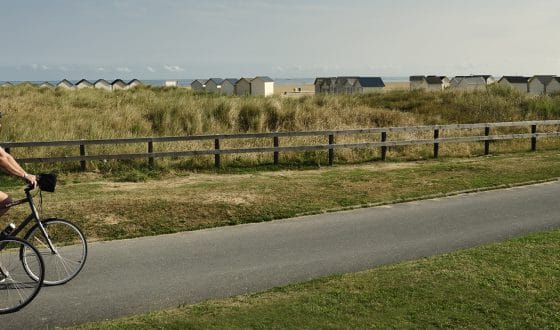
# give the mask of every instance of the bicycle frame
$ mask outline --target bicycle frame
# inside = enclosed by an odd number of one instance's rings
[[[56,248],[54,247],[50,238],[41,221],[39,213],[34,203],[33,198],[31,192],[33,188],[28,186],[25,190],[26,197],[22,199],[14,201],[6,205],[6,208],[9,208],[26,203],[30,205],[31,210],[31,214],[27,216],[25,220],[14,229],[10,234],[10,236],[17,236],[31,221],[35,220],[42,234],[47,240],[48,246],[52,253],[56,253]]]

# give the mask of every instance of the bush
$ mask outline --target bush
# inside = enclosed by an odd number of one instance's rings
[[[251,103],[247,103],[242,105],[239,111],[237,119],[237,126],[240,132],[248,132],[252,131],[256,132],[260,130],[262,117],[261,112],[259,108],[256,104]]]

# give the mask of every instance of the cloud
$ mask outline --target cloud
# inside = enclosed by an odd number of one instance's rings
[[[116,70],[118,72],[131,72],[131,70],[127,67],[117,67]]]
[[[96,70],[100,72],[104,72],[105,70],[106,69],[102,67],[98,67]]]
[[[149,66],[147,66],[147,70],[150,72],[152,72],[152,73],[156,71],[153,67]]]
[[[39,65],[37,64],[31,64],[31,68],[34,70],[37,70],[39,67]]]
[[[182,72],[185,70],[179,66],[175,65],[164,65],[164,69],[170,72]]]
[[[41,65],[41,69],[44,70],[49,70],[50,68],[46,65]]]

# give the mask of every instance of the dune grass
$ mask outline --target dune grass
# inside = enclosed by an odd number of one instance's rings
[[[560,118],[560,95],[536,97],[522,94],[510,89],[494,86],[485,91],[467,93],[455,91],[431,92],[394,90],[384,93],[364,95],[320,95],[297,98],[220,96],[211,94],[198,94],[186,89],[146,87],[110,92],[96,89],[68,90],[40,88],[28,85],[0,89],[0,110],[5,114],[0,132],[0,141],[36,141],[82,139],[107,139],[111,138],[252,132],[293,131],[401,126],[428,124],[468,123]],[[13,149],[15,157],[31,157],[77,155],[76,148],[57,148]],[[187,159],[167,159],[159,161],[160,167],[182,169],[212,166],[211,157],[191,157]],[[145,160],[127,161],[92,162],[88,164],[91,169],[106,172],[122,169],[145,167]],[[338,162],[355,163],[369,160],[378,156],[378,151],[355,150],[337,151]],[[244,164],[252,166],[270,162],[270,155],[251,154],[237,157],[226,157],[225,164]],[[145,152],[145,145],[106,145],[92,148],[90,154],[101,152],[117,153],[130,152]],[[321,152],[286,154],[284,159],[290,163],[321,163],[325,158]],[[395,156],[407,159],[424,157],[428,153],[415,147],[393,149]],[[208,149],[213,147],[194,142],[185,145],[158,144],[157,151],[171,151],[179,149]],[[452,148],[452,156],[472,156],[477,150],[462,144]],[[345,142],[372,141],[380,137],[365,136],[350,138]],[[76,170],[76,164],[65,163],[56,165],[59,169]],[[304,144],[317,143],[311,138],[301,138],[298,142]],[[234,142],[229,142],[232,148],[240,146]]]

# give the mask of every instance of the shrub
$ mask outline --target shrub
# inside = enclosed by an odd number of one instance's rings
[[[250,103],[246,103],[241,106],[237,118],[237,126],[240,131],[245,132],[254,131],[256,132],[260,130],[261,124],[261,120],[262,116],[259,108],[256,104]]]

